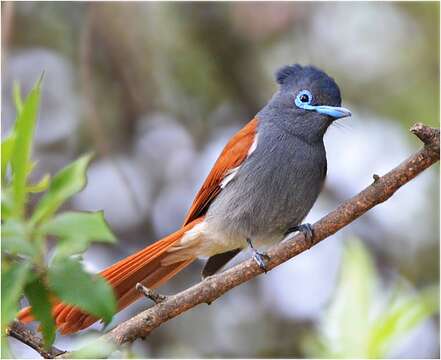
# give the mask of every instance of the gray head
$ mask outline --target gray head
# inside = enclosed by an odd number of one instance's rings
[[[280,86],[279,90],[273,97],[265,108],[259,113],[259,117],[264,121],[270,122],[297,136],[301,137],[308,141],[318,141],[322,139],[326,130],[333,121],[340,118],[346,117],[351,115],[350,111],[341,107],[341,97],[339,88],[333,79],[322,71],[312,66],[301,66],[297,64],[280,68],[276,75],[276,80]]]

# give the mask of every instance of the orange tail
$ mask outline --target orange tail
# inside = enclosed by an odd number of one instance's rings
[[[141,295],[135,288],[136,283],[140,282],[147,287],[152,288],[159,287],[196,259],[193,257],[188,257],[184,260],[174,261],[165,261],[168,257],[172,258],[177,256],[175,251],[171,257],[167,250],[175,244],[182,238],[183,234],[203,219],[199,218],[172,234],[160,240],[138,252],[118,262],[99,273],[107,280],[114,290],[115,295],[118,303],[118,311],[123,309],[138,299]],[[63,335],[73,333],[86,328],[95,323],[98,319],[84,312],[79,308],[61,303],[55,303],[53,310],[53,315],[58,329]],[[28,323],[34,320],[31,307],[26,307],[19,312],[17,319],[24,323]]]

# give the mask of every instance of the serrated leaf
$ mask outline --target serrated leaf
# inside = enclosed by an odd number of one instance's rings
[[[49,174],[45,174],[42,179],[35,184],[29,185],[27,187],[27,191],[31,193],[37,193],[45,191],[48,187],[50,183],[50,176]]]
[[[24,206],[26,199],[26,183],[28,164],[30,159],[34,130],[40,102],[41,88],[41,80],[33,88],[26,99],[21,112],[18,115],[15,126],[15,139],[13,151],[11,159],[12,175],[12,182],[14,205],[14,214],[20,217],[24,214]]]
[[[32,313],[36,320],[40,322],[45,346],[48,347],[52,345],[55,339],[55,333],[56,329],[54,320],[52,314],[52,307],[48,290],[43,283],[41,279],[37,278],[33,281],[25,286],[25,294],[29,301],[32,308]]]
[[[19,300],[23,292],[31,268],[28,263],[13,263],[8,266],[2,264],[1,285],[1,318],[2,334],[6,327],[15,317],[17,312]]]
[[[110,322],[116,310],[116,303],[113,290],[109,284],[102,277],[97,274],[93,275],[85,271],[79,262],[71,258],[65,258],[59,261],[55,260],[49,269],[48,276],[48,282],[50,290],[54,292],[63,302],[77,306],[81,309],[99,318],[101,318],[106,322]]]
[[[2,251],[12,254],[18,254],[29,255],[31,256],[35,254],[35,249],[32,243],[28,238],[28,229],[25,223],[18,220],[13,219],[9,219],[3,223],[1,229],[1,237]]]
[[[56,248],[56,256],[66,256],[78,253],[84,252],[88,247],[92,241],[101,242],[114,243],[116,239],[107,224],[104,218],[103,211],[91,213],[83,212],[67,212],[57,216],[46,223],[41,229],[44,233],[56,236],[60,238]]]
[[[35,224],[44,220],[57,211],[58,208],[68,199],[73,195],[83,189],[86,183],[86,169],[93,155],[89,154],[78,159],[61,170],[54,176],[47,191],[38,203],[34,212],[31,218],[31,223]]]

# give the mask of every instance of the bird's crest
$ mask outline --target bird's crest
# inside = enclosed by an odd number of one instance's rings
[[[276,78],[277,82],[281,85],[285,83],[287,79],[293,76],[302,69],[301,65],[297,64],[293,64],[295,65],[287,65],[279,69],[276,74]]]

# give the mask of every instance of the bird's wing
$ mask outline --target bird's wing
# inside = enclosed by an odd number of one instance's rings
[[[245,126],[232,137],[223,150],[196,196],[188,213],[184,221],[184,225],[205,214],[209,206],[222,189],[222,181],[230,174],[232,170],[240,166],[247,157],[255,139],[257,130],[258,120],[256,117]]]

